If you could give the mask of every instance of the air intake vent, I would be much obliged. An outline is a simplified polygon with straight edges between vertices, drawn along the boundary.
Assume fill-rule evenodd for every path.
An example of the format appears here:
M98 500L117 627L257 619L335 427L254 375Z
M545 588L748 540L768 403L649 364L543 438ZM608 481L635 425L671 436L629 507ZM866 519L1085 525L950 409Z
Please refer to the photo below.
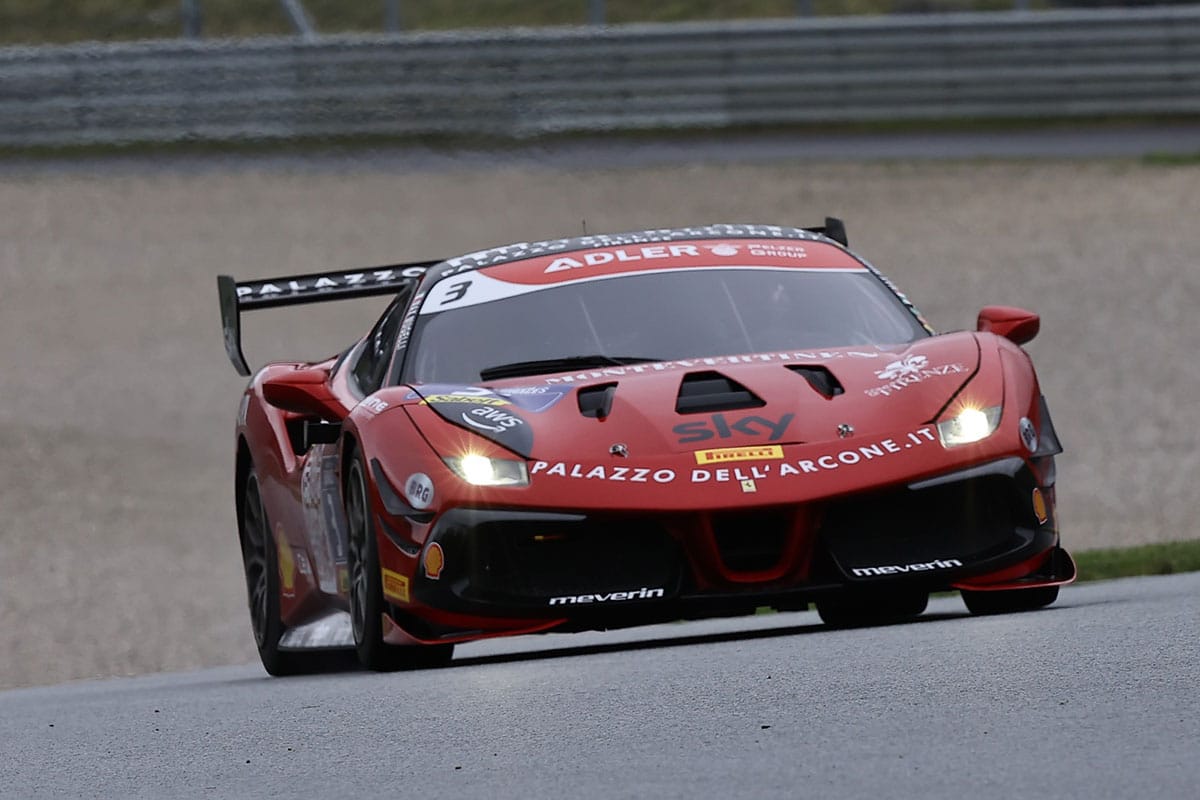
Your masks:
M682 380L676 404L676 413L702 413L762 407L765 403L745 387L733 380L717 372L716 371L689 373Z
M781 510L760 510L712 514L711 522L720 558L728 570L738 572L752 572L768 570L779 564L788 541L788 536L792 523L791 515Z
M577 394L577 400L580 413L586 417L604 419L610 412L618 383L610 383L586 387L579 390Z
M786 368L805 378L813 389L828 399L844 393L844 388L833 374L826 368L822 366L812 366L790 365Z

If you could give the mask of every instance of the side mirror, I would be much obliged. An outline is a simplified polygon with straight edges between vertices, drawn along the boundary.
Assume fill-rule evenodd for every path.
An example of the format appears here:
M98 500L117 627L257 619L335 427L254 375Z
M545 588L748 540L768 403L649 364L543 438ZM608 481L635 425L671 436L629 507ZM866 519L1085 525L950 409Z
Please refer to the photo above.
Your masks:
M264 380L262 386L264 399L271 405L286 411L319 418L331 422L340 422L345 416L345 409L328 388L328 372L313 368L303 368Z
M1020 308L1005 306L987 306L980 311L977 320L977 330L981 332L989 332L1006 338L1019 345L1031 341L1040 330L1040 317L1032 312Z

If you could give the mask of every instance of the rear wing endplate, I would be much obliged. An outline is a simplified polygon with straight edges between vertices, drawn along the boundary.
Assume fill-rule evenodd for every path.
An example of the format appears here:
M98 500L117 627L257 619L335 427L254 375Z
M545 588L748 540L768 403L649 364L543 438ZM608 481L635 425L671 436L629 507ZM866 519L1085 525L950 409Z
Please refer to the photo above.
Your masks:
M240 375L249 376L251 371L242 352L240 322L241 311L292 305L315 303L396 293L404 287L414 285L428 269L441 262L437 260L377 267L356 271L315 273L239 282L229 275L218 275L218 291L224 342L227 355Z
M811 232L820 234L848 248L848 239L845 226L842 219L834 217L826 217L824 226L807 228L805 229Z

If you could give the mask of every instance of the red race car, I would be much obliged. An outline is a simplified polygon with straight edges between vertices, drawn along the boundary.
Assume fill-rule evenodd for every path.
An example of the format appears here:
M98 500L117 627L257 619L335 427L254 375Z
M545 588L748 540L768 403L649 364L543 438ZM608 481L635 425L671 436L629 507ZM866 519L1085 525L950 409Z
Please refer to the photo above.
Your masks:
M1076 569L1058 541L1054 458L1061 450L1029 356L1018 346L1036 335L1040 318L1020 309L992 306L980 311L977 330L936 335L912 305L871 265L847 249L844 224L829 218L818 228L724 224L512 244L441 261L243 282L221 275L219 287L226 351L242 375L251 375L240 346L240 311L388 293L396 298L360 342L324 362L272 363L255 373L241 401L236 428L236 504L253 630L263 664L273 675L314 669L328 649L354 649L363 666L383 670L445 662L457 642L502 635L605 628L815 606L827 625L850 626L900 621L921 614L931 591L959 590L972 613L1030 610L1051 603Z

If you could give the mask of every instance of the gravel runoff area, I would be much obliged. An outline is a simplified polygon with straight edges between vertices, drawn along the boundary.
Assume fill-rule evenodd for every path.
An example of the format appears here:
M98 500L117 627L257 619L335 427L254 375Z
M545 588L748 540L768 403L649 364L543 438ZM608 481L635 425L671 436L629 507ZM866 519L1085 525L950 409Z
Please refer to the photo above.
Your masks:
M233 419L242 385L221 348L214 275L225 270L243 278L441 257L515 240L600 231L717 221L819 224L827 213L847 219L851 243L911 295L939 330L972 327L977 309L990 302L1026 306L1043 315L1042 334L1030 345L1067 452L1060 461L1060 502L1065 542L1077 550L1197 537L1195 488L1200 478L1200 427L1188 418L1200 393L1200 365L1191 351L1200 327L1200 168L1114 160L731 164L592 170L527 167L415 172L358 165L344 172L259 169L245 162L210 170L28 170L0 176L0 327L4 355L0 478L0 688L253 661L232 502ZM326 357L364 331L383 301L261 312L245 319L245 345L249 359Z

